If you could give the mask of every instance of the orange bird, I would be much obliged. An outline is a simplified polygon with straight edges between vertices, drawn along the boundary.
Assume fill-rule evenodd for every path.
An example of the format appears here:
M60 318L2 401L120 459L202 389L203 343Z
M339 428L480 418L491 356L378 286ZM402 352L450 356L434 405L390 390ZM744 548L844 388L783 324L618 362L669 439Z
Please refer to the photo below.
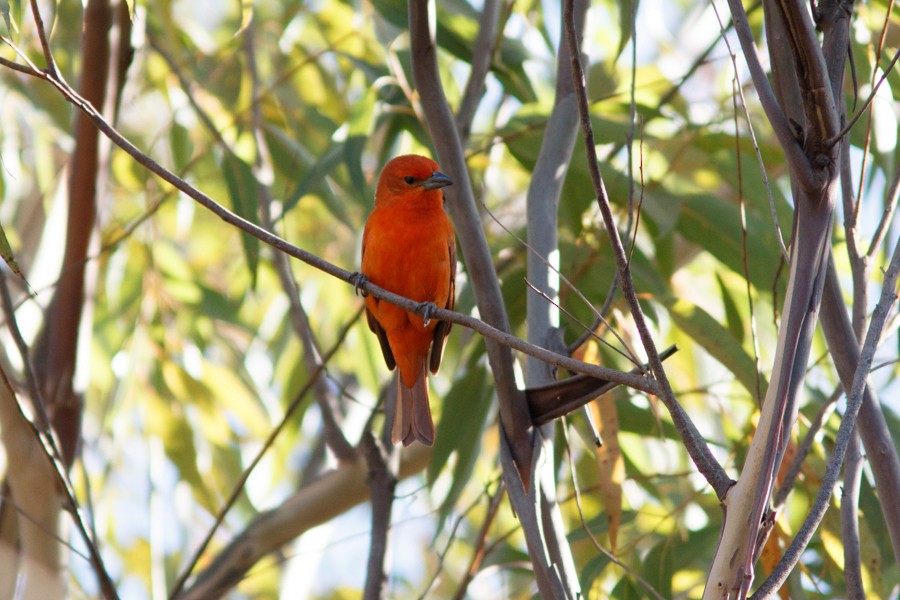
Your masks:
M432 159L415 155L403 155L389 161L380 175L375 196L375 208L367 220L363 237L361 272L370 282L387 290L418 302L434 303L437 307L453 309L455 300L456 247L454 229L444 210L442 188L453 183ZM365 299L367 321L370 329L377 335L385 361L389 369L399 368L398 389L392 432L392 442L402 441L406 447L415 440L430 446L434 440L434 426L429 405L426 377L426 361L432 373L436 373L440 363L444 340L451 328L451 322L426 320L403 309L368 295Z

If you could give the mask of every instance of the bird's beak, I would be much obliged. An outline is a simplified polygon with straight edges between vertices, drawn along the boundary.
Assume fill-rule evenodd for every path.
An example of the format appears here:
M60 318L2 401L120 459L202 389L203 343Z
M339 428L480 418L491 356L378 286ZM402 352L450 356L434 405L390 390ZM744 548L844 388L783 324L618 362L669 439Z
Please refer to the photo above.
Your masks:
M422 187L427 190L432 190L452 185L452 180L445 174L439 171L434 171L431 177L422 181Z

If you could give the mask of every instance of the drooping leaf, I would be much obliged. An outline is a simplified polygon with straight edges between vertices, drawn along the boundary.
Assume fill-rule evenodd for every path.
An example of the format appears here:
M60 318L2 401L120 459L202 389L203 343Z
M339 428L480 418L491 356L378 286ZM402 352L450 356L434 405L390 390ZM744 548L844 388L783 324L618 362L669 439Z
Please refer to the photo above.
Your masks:
M0 255L7 265L15 274L24 279L24 276L17 263L2 225L0 225Z
M731 270L743 277L745 255L742 241L739 209L737 205L713 196L687 195L682 198L683 206L677 229L684 237L711 253ZM746 258L749 277L754 286L761 290L771 290L782 259L772 223L753 211L747 211L746 216L748 238L753 241Z
M437 530L440 531L442 523L454 508L455 502L469 481L481 448L481 440L486 419L492 404L493 386L489 384L487 370L482 364L470 365L465 375L454 384L444 401L437 429L435 443L427 473L427 483L431 487L454 453L456 458L452 474L452 484L443 501Z
M722 278L721 274L716 273L716 279L720 290L725 311L726 323L729 331L736 340L742 343L745 337L743 320L731 292Z
M226 152L222 160L223 174L234 211L237 215L254 224L258 224L257 214L259 191L258 184L250 166L244 161L232 153ZM260 241L254 237L242 230L240 236L252 282L251 287L256 286Z
M664 303L675 324L699 344L714 358L725 366L746 389L753 398L757 397L757 368L754 360L745 350L738 340L706 311L700 307L684 299L670 299ZM760 372L759 377L759 387L763 396L768 383Z
M645 581L663 598L672 598L672 583L675 567L673 541L668 536L653 547L641 563L643 567L641 572Z
M329 174L341 164L345 157L344 144L339 142L334 144L310 166L302 178L297 182L295 187L288 197L285 202L285 213L289 212L301 198L321 186ZM332 193L323 194L323 199L337 217L346 221L347 215L342 202L331 194Z
M609 522L608 527L610 550L614 555L617 550L617 543L622 511L622 486L625 476L624 463L619 446L618 431L619 426L617 405L614 393L607 393L589 405L599 426L599 431L603 444L596 452L600 484L600 492L603 498L603 506Z

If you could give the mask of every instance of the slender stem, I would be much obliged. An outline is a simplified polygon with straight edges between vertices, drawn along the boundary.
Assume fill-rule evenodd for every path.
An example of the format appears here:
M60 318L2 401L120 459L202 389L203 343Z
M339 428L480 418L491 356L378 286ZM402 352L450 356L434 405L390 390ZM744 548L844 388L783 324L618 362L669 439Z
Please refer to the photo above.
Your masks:
M244 31L244 46L252 90L251 119L256 147L255 160L252 169L257 182L260 220L264 227L270 231L274 231L273 198L269 183L272 171L271 158L263 135L264 123L261 104L258 100L260 91L260 82L257 68L255 39L256 21L251 19ZM303 346L303 362L307 372L314 372L321 364L320 350L306 311L301 303L298 283L294 277L288 256L281 252L274 252L272 259L283 291L288 299L291 323ZM323 434L329 448L338 460L352 460L356 451L344 435L339 417L336 399L329 392L325 377L317 377L314 381L313 393L323 421Z
M844 551L844 571L847 597L853 600L864 600L866 596L863 584L861 566L859 527L859 499L861 478L864 464L859 435L854 431L847 450L840 504L842 539Z

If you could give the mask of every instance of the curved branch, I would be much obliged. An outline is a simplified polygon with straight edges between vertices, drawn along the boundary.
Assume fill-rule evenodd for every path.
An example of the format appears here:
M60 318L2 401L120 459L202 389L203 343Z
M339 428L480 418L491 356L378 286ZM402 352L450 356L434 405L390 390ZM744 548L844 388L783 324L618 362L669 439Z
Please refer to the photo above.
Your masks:
M864 398L859 414L859 431L880 498L882 512L897 563L900 564L900 515L891 499L900 497L900 466L895 439L891 434L877 396L871 386L867 385L864 390ZM855 369L860 357L860 348L847 312L833 257L829 261L826 283L821 306L821 325L833 360L845 390L851 388Z

